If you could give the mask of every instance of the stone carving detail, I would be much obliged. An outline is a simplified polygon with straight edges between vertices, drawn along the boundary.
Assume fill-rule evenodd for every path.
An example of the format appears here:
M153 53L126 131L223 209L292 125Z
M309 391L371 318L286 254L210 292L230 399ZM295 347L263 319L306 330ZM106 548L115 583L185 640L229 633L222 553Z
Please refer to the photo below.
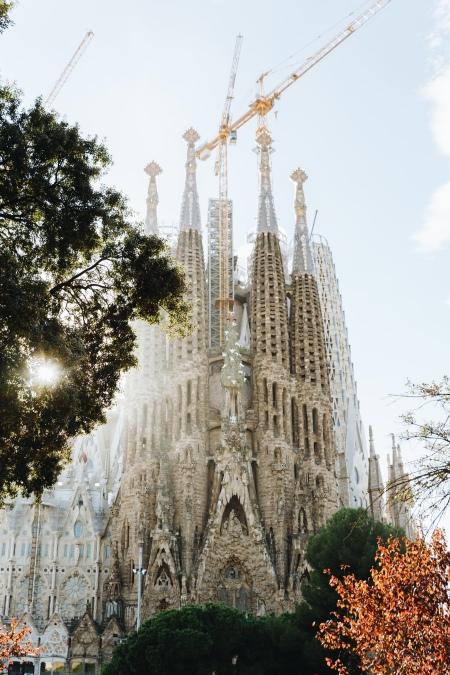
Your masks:
M61 587L60 591L59 608L64 619L82 616L86 608L86 604L90 596L88 580L76 570L66 580Z

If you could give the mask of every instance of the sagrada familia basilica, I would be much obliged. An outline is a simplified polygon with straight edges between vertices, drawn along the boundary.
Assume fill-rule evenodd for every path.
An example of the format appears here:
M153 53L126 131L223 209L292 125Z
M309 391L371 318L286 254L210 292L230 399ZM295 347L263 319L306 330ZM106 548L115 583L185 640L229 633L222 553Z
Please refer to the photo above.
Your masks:
M4 624L16 615L33 627L32 639L42 647L40 656L30 661L25 672L98 673L119 640L142 620L161 610L216 600L258 615L291 611L300 599L300 583L308 573L305 557L306 542L341 506L366 507L374 518L411 529L409 506L391 499L386 505L379 461L370 429L367 451L340 294L329 244L322 238L310 239L304 190L307 177L302 169L293 171L295 234L291 255L278 226L271 184L271 136L264 125L257 132L260 180L257 225L247 275L241 275L233 261L234 305L221 347L210 338L214 308L208 298L208 272L213 260L205 259L196 180L195 130L190 129L183 135L187 145L186 178L174 255L186 271L192 308L192 333L184 339L169 339L160 326L137 325L139 366L127 374L122 395L106 424L89 436L75 440L72 461L53 490L46 492L40 504L20 498L0 512L0 617ZM149 180L145 229L157 235L157 177L161 170L154 161L146 167ZM388 482L405 473L399 448L393 440Z

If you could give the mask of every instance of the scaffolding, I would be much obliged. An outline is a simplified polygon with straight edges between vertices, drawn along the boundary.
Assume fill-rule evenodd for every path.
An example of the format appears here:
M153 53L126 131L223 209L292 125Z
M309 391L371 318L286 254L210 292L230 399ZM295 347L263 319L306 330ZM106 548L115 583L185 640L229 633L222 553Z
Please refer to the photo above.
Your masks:
M209 348L219 347L222 342L220 314L221 308L217 300L225 294L220 289L221 269L221 258L220 254L221 248L220 234L221 216L220 210L221 200L217 199L210 199L208 203L208 323ZM227 233L228 240L227 244L228 260L226 275L228 279L226 287L226 297L233 298L233 252L232 241L233 237L232 218L232 201L227 199L223 214L227 227L223 228Z

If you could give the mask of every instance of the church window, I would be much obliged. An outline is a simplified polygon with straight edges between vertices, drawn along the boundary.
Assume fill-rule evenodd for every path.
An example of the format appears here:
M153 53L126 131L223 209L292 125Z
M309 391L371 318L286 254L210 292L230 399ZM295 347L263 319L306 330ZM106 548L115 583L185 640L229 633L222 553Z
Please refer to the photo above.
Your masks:
M274 381L274 383L272 383L272 401L273 407L277 408L277 385Z
M189 413L187 413L186 420L186 433L191 435L192 431L191 418L191 414Z
M80 538L83 534L84 530L83 523L79 520L75 522L74 527L74 535L76 538Z
M91 558L91 544L90 542L86 544L86 558Z
M192 384L191 380L188 380L187 385L187 405L189 405L191 404L192 396Z
M84 546L85 545L81 544L79 546L79 557L82 558L84 557Z
M226 579L235 580L239 579L241 577L241 573L239 568L238 567L234 565L230 565L226 570L224 576Z
M67 558L68 554L68 544L64 544L64 551L63 556Z
M268 389L267 380L265 377L263 381L264 395L264 400L267 404L268 400Z
M25 555L26 545L27 544L23 543L21 545L21 556L24 556Z
M322 458L321 455L320 444L316 442L314 442L314 455L316 463L320 463Z
M279 416L275 415L273 417L273 424L274 436L277 437L279 436L279 430L278 417Z
M72 558L74 557L74 546L75 545L71 544L69 550L69 557Z
M312 412L313 422L313 431L316 435L318 432L318 413L317 408L313 408Z
M303 424L305 433L309 432L308 431L308 423L307 406L305 405L303 405Z
M2 557L5 556L6 548L6 543L4 542L3 541L1 549L1 553Z
M310 450L309 439L308 437L305 437L305 458L309 458L310 454Z

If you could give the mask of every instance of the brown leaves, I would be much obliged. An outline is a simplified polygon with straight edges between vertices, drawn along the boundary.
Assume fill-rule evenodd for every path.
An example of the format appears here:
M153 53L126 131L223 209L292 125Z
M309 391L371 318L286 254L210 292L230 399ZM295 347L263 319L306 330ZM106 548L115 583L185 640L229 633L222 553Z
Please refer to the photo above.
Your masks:
M31 629L26 626L18 628L18 623L16 619L12 619L9 630L0 626L0 666L6 667L11 661L11 657L32 656L39 654L39 650L33 646L29 640L25 641L26 636L31 633Z
M332 575L329 585L337 591L339 598L337 605L341 611L334 612L332 618L319 626L318 638L324 647L333 650L343 650L358 656L362 670L381 675L392 673L442 675L450 673L450 596L449 592L450 572L450 556L443 533L436 530L429 545L422 537L414 541L392 538L385 544L379 540L376 557L377 567L371 570L369 581L358 580L352 575L345 576L340 580ZM340 660L328 658L327 665L341 675L348 675L348 670Z

